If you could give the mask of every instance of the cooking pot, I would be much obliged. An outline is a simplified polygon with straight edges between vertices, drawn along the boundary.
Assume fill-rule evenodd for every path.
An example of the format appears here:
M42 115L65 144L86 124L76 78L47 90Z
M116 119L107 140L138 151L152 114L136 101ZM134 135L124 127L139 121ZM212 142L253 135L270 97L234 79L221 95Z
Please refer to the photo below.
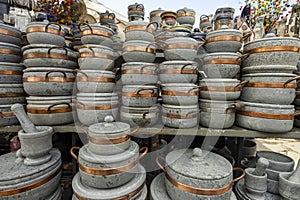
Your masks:
M193 26L195 22L195 16L196 14L194 10L192 9L191 9L184 7L183 9L179 9L177 12L177 17L176 19L179 24L188 24Z
M161 17L161 13L165 11L160 8L156 9L158 10L152 10L150 13L150 23L152 22L156 22L158 25L158 29L160 26L162 21Z
M23 82L22 79L23 72L24 66L20 64L14 63L0 62L0 84L10 84L14 83L15 84L19 84Z
M0 23L0 42L4 42L16 45L20 45L21 43L21 31L18 29L12 26L2 23Z
M20 62L22 58L21 48L19 46L12 44L4 42L0 42L0 62L18 63L20 63Z
M25 100L26 94L23 88L23 84L0 84L0 105L4 105L18 103L25 103Z
M158 26L158 23L155 22L149 23L142 20L134 20L136 21L131 21L126 24L125 31L124 29L126 41L135 40L142 40L152 42L154 42L154 35L155 31ZM154 27L153 25L154 23Z
M144 14L144 5L142 4L134 3L136 4L132 4L128 6L128 16L135 15L137 15L144 16L145 12Z
M115 17L116 17L114 13L110 13L107 9L107 11L103 13L100 13L100 24L114 24L115 22Z
M150 42L142 40L130 40L132 41L128 41L124 42L122 50L122 55L125 62L141 62L152 63L155 61L156 55L156 47Z
M152 86L142 85L141 86L137 85L127 85L122 87L122 104L126 106L133 107L150 107L157 103L158 92L158 88L156 86Z
M17 118L13 112L11 110L11 105L0 105L0 126L6 126L15 125L19 124L19 122Z

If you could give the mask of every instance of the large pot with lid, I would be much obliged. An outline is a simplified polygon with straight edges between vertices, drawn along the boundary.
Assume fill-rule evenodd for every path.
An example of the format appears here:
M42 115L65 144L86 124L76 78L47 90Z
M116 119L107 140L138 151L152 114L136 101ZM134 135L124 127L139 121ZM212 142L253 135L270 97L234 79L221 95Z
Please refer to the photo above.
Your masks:
M18 29L12 26L4 24L5 23L0 23L0 42L4 42L16 45L20 45L21 43L21 31Z
M124 31L125 33L125 34L126 41L135 40L143 40L145 41L154 42L154 35L155 31L158 26L159 25L155 22L149 23L142 20L136 20L127 23Z
M179 24L189 24L193 26L195 22L195 16L196 14L194 10L189 8L184 7L183 9L179 9L177 12L177 17L176 19Z
M238 168L233 168L229 161L221 156L214 153L205 151L198 148L193 149L181 149L170 152L166 157L166 167L164 167L159 163L160 159L156 160L164 172L165 176L165 183L168 194L172 200L181 200L185 199L192 200L206 199L217 200L230 200L232 193L232 187L235 182L243 178L245 175L243 170ZM233 171L241 171L242 175L235 179L233 179Z
M19 46L12 44L4 42L0 42L0 62L18 63L20 63L20 62L22 58L21 48Z
M122 49L122 55L126 63L127 62L141 62L152 63L155 61L156 55L156 48L154 44L148 41L140 40L131 40L133 41L128 41L124 42Z
M8 84L15 83L19 84L23 82L22 79L23 72L24 66L20 64L14 63L0 62L0 84Z

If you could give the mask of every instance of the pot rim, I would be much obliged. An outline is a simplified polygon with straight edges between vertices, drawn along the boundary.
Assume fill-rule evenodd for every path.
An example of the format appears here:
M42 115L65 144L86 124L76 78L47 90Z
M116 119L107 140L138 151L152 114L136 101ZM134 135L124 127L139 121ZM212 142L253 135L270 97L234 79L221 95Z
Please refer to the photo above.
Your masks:
M143 67L143 65L151 66L155 67L158 65L154 63L139 62L126 62L128 63L123 63L122 66L123 67L135 66L139 66Z
M23 88L23 84L0 84L0 88Z
M6 47L10 47L18 49L18 51L21 51L21 48L18 46L10 43L0 42L0 46L3 46L5 48Z
M283 40L287 41L288 40L292 41L297 42L299 43L299 47L300 45L300 39L291 37L269 37L267 38L262 38L254 40L245 44L244 47L245 48L251 45L256 43L260 43L266 41L278 41ZM284 46L286 45L281 45ZM283 42L282 44L284 44Z
M0 23L0 29L10 30L11 31L20 35L21 37L21 33L22 34L20 30L12 26L4 24L5 23ZM12 37L14 37L13 35Z
M197 85L196 84L190 83L166 83L168 84L163 84L160 86L165 87L195 87L196 89Z
M167 65L172 65L177 64L182 65L191 63L193 65L198 65L198 63L193 61L189 61L177 60L179 61L174 60L172 61L165 61L160 64L160 66Z
M222 30L218 30L207 33L206 39L208 39L215 36L216 35L220 34L220 32L222 36L227 35L234 35L239 34L242 38L242 32L238 30L234 29L220 29ZM222 42L224 41L220 41L218 42Z
M296 74L288 73L256 73L254 74L245 74L244 73L243 78L246 77L294 77L298 76Z
M258 157L262 157L267 159L272 162L278 164L293 164L293 165L295 164L294 160L290 157L283 154L277 153L278 152L266 151L257 151L257 155ZM280 157L287 160L286 162L284 161L274 160L270 158L265 157L266 155L267 154L271 154L276 155L276 158L279 158Z
M227 83L239 83L241 82L237 79L208 79L210 78L206 79L199 80L200 84L201 82L204 83L210 82L215 83L220 83L218 82L224 83L222 82Z
M123 89L128 89L126 88L131 89L129 88L138 89L144 88L151 89L158 89L158 87L157 86L147 85L125 85L124 84Z
M5 62L0 62L0 67L2 67L3 65L3 67L7 66L24 68L26 67L20 63L21 64L17 63L13 63Z
M79 92L81 93L77 93L76 96L77 97L81 97L88 98L86 97L90 98L105 97L114 97L119 95L116 93L85 93Z
M106 26L102 25L99 23L95 23L93 24L89 24L89 25L93 30L93 28L97 30L98 29L103 29L107 32L109 32L113 35L115 32L110 28ZM88 26L84 25L82 26L82 30L90 30ZM90 35L85 35L88 36Z
M199 110L199 106L197 105L192 105L184 106L174 105L166 104L162 104L162 108L163 107L171 109L195 109Z
M103 70L95 70L85 69L81 69L83 70L78 70L84 72L85 73L89 73L100 74L115 75L115 73L111 71ZM80 74L82 73L77 73Z
M165 42L169 44L178 43L179 40L185 40L187 42L192 42L196 45L198 45L198 41L192 38L188 37L173 37L175 38L170 38L165 41Z
M82 49L86 49L86 47L88 47L103 50L101 49L112 51L112 52L115 51L111 48L106 46L94 44L85 44L87 45L76 46L75 50L76 49L80 51Z
M57 100L71 100L75 98L75 96L28 96L30 97L26 97L26 100L38 101Z
M200 104L201 102L206 103L212 103L225 105L228 104L232 104L236 102L234 101L223 101L215 100L203 99L199 99Z
M240 55L238 53L226 52L217 52L215 53L210 53L204 54L204 59L208 57L221 56L228 56L237 57Z
M261 108L279 109L294 109L294 105L284 105L272 104L258 103L254 103L241 101L237 101L237 103L242 103L246 106L256 107Z
M29 72L48 72L49 70L60 71L58 70L63 71L67 73L73 73L74 71L74 70L66 68L59 68L43 67L31 67L23 70L24 73Z

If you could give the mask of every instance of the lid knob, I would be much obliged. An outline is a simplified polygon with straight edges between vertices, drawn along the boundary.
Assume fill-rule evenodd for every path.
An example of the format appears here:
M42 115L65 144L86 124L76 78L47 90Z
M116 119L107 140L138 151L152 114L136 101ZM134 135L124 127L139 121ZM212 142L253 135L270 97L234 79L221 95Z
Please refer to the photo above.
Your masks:
M222 24L220 28L223 30L225 29L229 29L229 27L228 26L224 24L223 26Z
M111 123L115 121L114 120L113 116L109 115L107 116L106 116L104 120L105 122L104 126L110 126L113 124Z
M200 148L195 148L194 150L193 148L193 153L192 160L195 161L201 161L202 159L203 152L202 151Z

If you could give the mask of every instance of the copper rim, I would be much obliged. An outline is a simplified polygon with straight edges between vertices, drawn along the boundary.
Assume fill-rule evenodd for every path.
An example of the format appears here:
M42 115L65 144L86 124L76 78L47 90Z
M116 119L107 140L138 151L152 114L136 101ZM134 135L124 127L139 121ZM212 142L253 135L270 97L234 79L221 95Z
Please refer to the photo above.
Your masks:
M100 19L110 19L114 20L116 18L111 15L102 15L101 14Z
M10 117L15 116L14 112L1 112L0 110L0 118Z
M197 45L187 44L167 44L166 47L166 49L192 49L197 50Z
M292 114L273 114L260 112L256 112L243 110L237 110L237 114L251 117L260 118L268 119L281 120L292 120L294 119L294 115Z
M242 37L240 36L215 36L217 37L208 38L206 41L206 43L214 42L223 41L233 41L242 42Z
M88 52L82 52L84 53L80 53L78 57L79 58L91 58L89 57L94 58L104 58L112 60L114 60L114 56L107 54L100 53L94 52L96 53Z
M256 82L254 83L248 83L244 86L247 87L264 88L295 88L293 89L297 88L297 84L287 84L275 82Z
M39 52L35 52L37 53L28 53L23 55L23 59L25 60L26 59L45 58L49 58L58 59L67 60L75 62L77 62L77 58L74 58L74 57L63 54L53 53Z
M61 168L58 169L58 170L49 176L37 182L15 189L8 190L4 190L0 191L0 196L9 196L26 192L27 191L31 190L40 186L48 182L58 175L61 171Z
M20 56L22 55L21 52L22 51L17 51L6 49L0 49L0 54L8 54Z
M81 33L81 37L83 36L92 35L96 35L103 36L109 38L113 37L112 36L112 34L102 30L98 30L92 29L94 30L87 29L89 30L83 30Z
M205 18L205 19L200 20L200 23L210 22L209 19Z
M46 27L30 27L26 29L26 33L29 34L27 33L43 32L52 34L59 35L63 37L66 35L61 31L53 28L47 28L47 29L46 31Z
M157 97L157 93L138 93L134 92L136 93L127 92L123 92L122 95L122 96L131 97L147 98L152 98Z
M152 48L150 48L139 46L127 46L123 48L123 52L145 52L153 54L156 54L156 50Z
M157 75L156 71L154 70L147 70L141 69L143 70L137 69L130 69L126 70L122 70L122 72L121 70L122 74L144 74L153 75Z
M15 32L8 30L4 29L0 29L0 34L7 35L21 39L21 34L19 34Z
M108 82L115 83L115 79L114 78L98 77L90 77L80 76L82 77L77 77L77 81L82 82Z
M228 64L241 65L241 60L233 59L212 59L214 60L209 60L204 62L204 64Z
M156 17L160 17L161 15L161 13L154 13L150 15L150 18Z
M199 95L199 91L190 91L186 92L180 91L173 91L163 90L162 93L162 95L173 96L197 96Z
M130 26L125 28L125 34L126 32L135 31L146 31L152 34L154 34L155 31L151 28L146 26Z
M61 113L72 112L72 107L68 107L66 108L60 108L44 109L35 109L27 108L27 113L34 114L52 114Z
M222 87L206 86L201 86L200 89L202 91L210 91L225 92L234 92L241 91L242 89L241 87L227 86Z
M23 78L23 82L74 82L75 80L75 78L58 77L25 77L27 78Z
M163 69L165 70L160 70L160 74L198 74L198 71L197 70L189 69Z
M134 10L144 11L144 8L138 7L132 7L127 9L129 10L127 11L136 11Z
M184 13L180 14L177 14L177 17L181 17L188 16L195 17L195 14L193 13Z
M299 47L295 46L266 46L268 47L263 47L252 49L248 51L243 52L247 54L263 53L268 52L281 51L298 52L299 52Z
M0 75L22 75L23 74L22 71L7 70L0 70Z
M7 93L3 94L0 94L0 98L4 98L15 97L26 97L26 94L24 93Z
M124 135L124 136L116 138L95 138L88 136L90 142L94 144L103 145L109 145L122 143L127 141L131 138L130 137L129 135Z
M116 105L108 105L94 106L90 106L78 103L76 107L79 109L86 110L108 110L113 109L119 107Z
M191 119L196 118L198 117L198 113L194 112L195 113L189 113L184 115L182 114L176 114L166 113L162 113L163 116L168 118L177 119Z

